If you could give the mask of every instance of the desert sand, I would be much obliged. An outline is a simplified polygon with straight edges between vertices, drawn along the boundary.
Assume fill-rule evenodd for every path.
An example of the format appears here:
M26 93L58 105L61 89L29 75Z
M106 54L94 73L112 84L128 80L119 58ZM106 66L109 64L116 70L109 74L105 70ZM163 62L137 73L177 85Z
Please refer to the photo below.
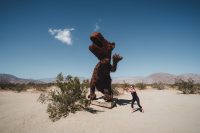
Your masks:
M108 109L100 107L95 106L91 106L95 111L93 113L85 111L80 111L75 114L70 114L67 118L62 118L56 122L52 122L48 117L48 115L46 112L46 105L37 102L37 99L40 93L23 92L19 93L6 91L0 91L0 132L3 133L196 133L200 132L200 95L184 95L177 91L173 90L145 90L143 91L138 91L138 94L145 112L143 114L139 111L131 113L130 103L127 101L131 99L131 95L127 93L118 97L120 102L117 106L112 109Z

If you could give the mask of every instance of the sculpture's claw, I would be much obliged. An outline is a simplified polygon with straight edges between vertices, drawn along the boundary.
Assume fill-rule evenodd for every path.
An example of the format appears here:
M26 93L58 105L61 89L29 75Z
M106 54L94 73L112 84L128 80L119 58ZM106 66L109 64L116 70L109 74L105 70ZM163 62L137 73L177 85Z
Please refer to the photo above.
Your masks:
M96 94L89 94L88 97L90 100L95 100L96 98Z
M111 95L106 95L105 93L104 97L103 97L106 102L110 102L113 101L113 96Z
M123 57L118 54L114 54L112 58L113 58L113 62L116 63L120 62L119 61L123 59Z

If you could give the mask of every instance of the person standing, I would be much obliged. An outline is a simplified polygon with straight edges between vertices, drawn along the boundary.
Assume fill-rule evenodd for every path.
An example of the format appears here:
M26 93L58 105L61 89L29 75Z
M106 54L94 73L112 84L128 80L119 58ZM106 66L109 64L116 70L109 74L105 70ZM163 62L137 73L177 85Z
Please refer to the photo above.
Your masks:
M144 113L144 111L140 103L140 100L135 89L135 87L133 84L131 87L130 85L130 90L128 91L130 91L132 96L132 100L131 104L132 112L135 112L137 110L135 109L134 108L134 103L136 100L138 107L139 105L140 111Z

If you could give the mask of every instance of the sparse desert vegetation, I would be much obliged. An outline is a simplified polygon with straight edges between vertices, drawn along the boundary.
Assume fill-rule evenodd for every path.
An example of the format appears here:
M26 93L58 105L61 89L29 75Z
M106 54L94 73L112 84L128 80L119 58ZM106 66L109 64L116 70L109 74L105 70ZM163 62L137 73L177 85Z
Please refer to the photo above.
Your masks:
M193 80L189 78L187 81L180 79L176 79L176 81L174 85L176 87L178 87L176 88L184 93L182 94L200 94L200 84L194 84L194 81Z
M58 90L53 90L47 93L43 93L39 96L38 100L42 103L48 103L47 110L48 115L49 113L49 118L53 121L55 121L61 118L61 117L65 117L68 116L69 113L75 113L75 112L84 108L88 107L89 103L89 101L90 100L86 99L86 96L88 88L88 81L84 81L81 85L79 78L68 75L66 79L65 79L61 73L57 75L57 81L56 85L58 86Z
M141 83L136 83L135 86L136 87L141 90L146 89L147 85L147 84L140 82Z
M29 89L34 89L36 91L46 91L49 87L54 86L55 86L55 83L45 83L41 84L31 83L25 84L21 84L17 83L19 84L5 83L7 84L0 84L0 90L8 90L20 92L23 91L27 91Z
M191 78L185 79L184 80L180 78L178 79L176 79L174 84L169 84L161 82L157 82L150 84L142 83L144 82L135 83L136 88L140 89L141 90L149 88L161 90L170 88L172 89L176 89L182 92L184 93L182 94L200 94L200 84L194 82ZM0 90L7 90L14 91L18 92L25 91L32 89L34 91L40 91L44 92L49 91L51 87L56 87L57 85L58 84L53 82L51 83L29 83L25 84L15 83L8 83L0 84ZM131 84L127 83L124 79L123 83L113 83L112 86L113 94L116 96L122 94L123 94L124 91L127 91ZM89 82L91 82L87 79L85 79L81 81L81 85L84 86L86 87L84 88L89 88Z
M165 85L168 85L161 82L157 82L159 83L154 83L150 85L151 87L156 89L161 90L165 89Z

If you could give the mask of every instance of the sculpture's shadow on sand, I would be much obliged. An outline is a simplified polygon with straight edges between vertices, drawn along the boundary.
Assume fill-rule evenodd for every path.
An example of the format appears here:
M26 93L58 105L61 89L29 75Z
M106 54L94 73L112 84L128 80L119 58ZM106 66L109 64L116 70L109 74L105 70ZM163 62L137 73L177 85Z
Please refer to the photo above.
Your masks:
M131 104L132 100L122 99L116 99L116 103L115 107L117 107L117 105L122 106L126 105ZM87 112L94 114L101 113L102 112L106 112L104 111L95 109L91 107L83 109ZM134 112L139 111L140 111L140 108L139 108L134 111ZM96 98L98 99L102 99L104 97L98 97L100 98Z
M90 108L83 109L86 111L90 113L95 114L102 112L103 112L105 111L95 109L90 107Z
M131 104L131 101L133 100L122 99L118 99L116 103L117 105L121 106L129 104Z

